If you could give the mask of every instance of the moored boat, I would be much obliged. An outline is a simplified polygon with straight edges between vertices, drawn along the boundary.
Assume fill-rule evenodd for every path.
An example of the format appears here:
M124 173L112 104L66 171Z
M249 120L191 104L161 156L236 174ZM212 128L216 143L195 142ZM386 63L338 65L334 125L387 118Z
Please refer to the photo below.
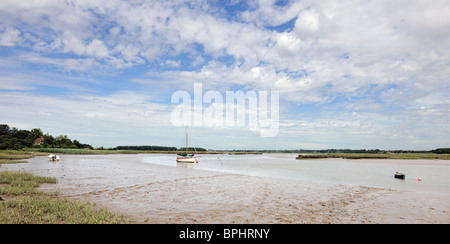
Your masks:
M176 154L178 155L176 161L179 163L198 163L198 160L196 159L194 154L190 154L184 153L186 154Z
M52 154L48 156L49 160L49 161L56 162L60 160L59 156L58 155L54 155Z
M400 179L405 179L405 174L397 172L394 174L394 176L395 178Z
M177 154L176 162L179 163L197 163L199 162L198 159L196 159L194 154L189 154L188 151L188 131L186 126L186 153L181 154Z

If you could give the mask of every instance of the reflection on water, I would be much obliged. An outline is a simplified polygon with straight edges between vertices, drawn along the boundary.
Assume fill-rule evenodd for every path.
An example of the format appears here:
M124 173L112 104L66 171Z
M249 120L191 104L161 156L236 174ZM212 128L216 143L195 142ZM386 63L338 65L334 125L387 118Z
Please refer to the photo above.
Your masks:
M438 160L412 160L368 159L355 160L335 159L295 160L296 154L274 154L252 155L231 155L223 154L215 155L199 155L199 164L179 164L175 163L175 155L145 155L144 162L149 163L184 168L190 168L194 170L205 170L267 177L313 181L364 186L437 192L450 195L450 161ZM406 180L394 179L394 172L401 172L406 174ZM423 181L417 181L420 177Z
M176 165L177 167L182 168L195 168L196 164L190 163L183 163L177 162Z

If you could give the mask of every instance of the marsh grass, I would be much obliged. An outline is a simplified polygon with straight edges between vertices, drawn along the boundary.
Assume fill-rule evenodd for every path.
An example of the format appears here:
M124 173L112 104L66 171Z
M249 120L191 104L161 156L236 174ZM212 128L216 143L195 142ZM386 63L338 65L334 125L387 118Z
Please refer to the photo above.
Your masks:
M23 163L27 163L27 161L22 161L12 160L4 159L0 159L0 166L1 168L1 164L10 164Z
M154 150L150 151L142 150L107 150L93 149L95 150L89 149L75 149L53 148L28 148L26 152L30 152L39 153L46 155L45 153L66 154L75 154L81 155L100 154L172 154L185 153L185 151L162 151ZM226 153L238 155L253 154L263 154L263 152L241 152L229 151L231 152L223 151L200 151L195 154L222 154Z
M5 202L0 203L0 223L3 224L82 224L117 224L124 223L124 219L122 216L114 214L104 209L97 208L94 203L82 203L70 201L66 199L63 199L47 197L36 198L32 197L24 197Z
M0 168L2 164L10 164L23 163L27 163L27 161L20 159L28 159L33 157L36 156L42 155L46 155L45 153L35 152L31 152L16 150L1 150L0 153Z
M136 154L139 152L132 150L101 150L81 149L74 149L54 148L30 148L26 150L28 151L26 152L47 153L70 154L79 154L83 155L88 154Z
M9 195L9 196L13 195L34 194L42 194L40 195L50 194L40 191L38 191L37 188L40 184L45 183L56 183L56 178L36 176L30 173L24 172L15 172L5 171L0 173L0 195Z
M51 177L46 177L36 176L30 173L24 172L16 172L4 171L0 173L0 194L5 201L0 201L0 224L101 224L114 224L127 222L123 216L112 213L104 209L97 208L94 203L81 203L72 201L58 197L58 192L45 192L37 190L38 185L45 183L56 183L56 179Z
M393 153L389 154L389 156L390 159L435 159L446 160L450 160L450 154L444 154L426 153Z
M34 157L34 155L30 154L17 154L6 152L0 152L0 159L7 160L13 160L24 159L28 159Z
M359 153L332 153L328 154L301 154L295 159L315 159L332 158L355 159L433 159L450 160L450 154L445 154L423 153L391 153L381 154Z

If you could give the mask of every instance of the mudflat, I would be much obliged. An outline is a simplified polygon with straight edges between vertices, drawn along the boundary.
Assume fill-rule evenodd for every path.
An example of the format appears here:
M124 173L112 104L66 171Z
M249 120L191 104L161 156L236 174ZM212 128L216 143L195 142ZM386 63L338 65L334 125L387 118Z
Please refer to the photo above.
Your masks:
M65 155L59 163L51 163L44 157L34 157L24 164L4 165L0 170L23 170L35 173L36 175L56 177L59 183L40 186L42 190L58 190L60 194L70 199L94 202L114 212L129 216L136 223L263 223L406 223L450 223L450 195L424 191L416 191L350 184L344 184L246 174L224 171L204 170L193 167L160 165L145 162L144 157L159 157L148 155ZM442 161L436 161L437 165L442 165Z

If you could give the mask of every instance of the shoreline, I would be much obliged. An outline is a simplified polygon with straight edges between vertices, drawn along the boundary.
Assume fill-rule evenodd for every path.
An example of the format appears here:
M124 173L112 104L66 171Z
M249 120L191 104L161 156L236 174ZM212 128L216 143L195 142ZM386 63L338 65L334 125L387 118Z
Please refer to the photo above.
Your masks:
M299 154L296 158L297 160L310 159L322 159L331 158L354 159L396 159L400 160L421 159L429 159L446 160L450 160L450 155L448 154L421 153L388 153L384 154L366 153L322 153L318 154Z
M85 193L75 193L71 190L59 189L61 194L73 200L94 202L100 207L108 209L114 213L123 215L133 223L150 224L449 224L450 208L446 205L440 204L445 201L433 193L419 195L415 192L372 187L349 185L305 182L296 180L274 179L262 177L228 174L193 178L198 185L186 187L187 179L179 179L171 181L153 182L143 185L113 188L99 188ZM145 199L144 201L132 202L138 198ZM203 184L209 187L197 187ZM133 193L133 198L127 193Z
M390 152L386 153L318 153L298 154L297 159L310 159L333 158L356 159L429 159L450 160L450 154L424 153L395 153ZM97 155L120 154L174 154L183 153L186 151L161 151L153 150L155 151L135 150L123 150L77 149L44 148L30 148L25 151L15 151L21 153L26 153L30 154L37 153L37 155L42 155L46 153L57 153L69 155ZM282 151L278 152L272 152L264 150L260 151L256 150L257 151L205 151L197 152L196 155L209 154L217 154L240 155L250 155L273 154L277 154L290 153L295 154L298 152L286 152ZM9 151L4 151L0 150L0 153Z
M337 224L358 223L450 223L450 208L447 203L448 197L433 193L428 193L353 185L348 185L275 178L174 167L152 164L144 164L140 161L140 155L72 155L70 160L58 164L45 162L43 157L32 158L28 164L4 165L4 170L29 171L35 174L56 177L59 183L52 185L48 184L42 185L40 189L48 191L58 190L62 196L72 200L95 202L99 206L132 219L132 223L190 224L194 223L213 224L247 224L331 223Z

